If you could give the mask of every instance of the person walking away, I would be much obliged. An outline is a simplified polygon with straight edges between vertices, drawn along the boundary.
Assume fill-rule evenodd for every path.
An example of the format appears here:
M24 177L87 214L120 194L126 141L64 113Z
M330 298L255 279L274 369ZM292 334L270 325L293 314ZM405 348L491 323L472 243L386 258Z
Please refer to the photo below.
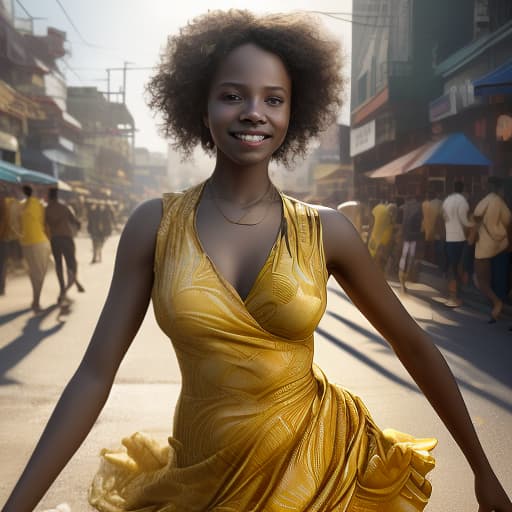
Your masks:
M422 224L422 211L420 201L415 197L410 197L405 203L403 207L403 241L401 257L399 263L399 279L402 293L407 293L406 282L410 279L411 270L414 269L416 258L417 243L422 239L422 234L421 230Z
M393 232L393 220L388 205L383 202L379 202L372 210L373 221L368 242L368 248L371 255L376 261L381 270L384 271Z
M442 209L445 226L447 267L448 281L448 291L449 297L446 305L450 307L456 307L461 306L462 302L458 294L462 280L461 275L461 264L464 247L466 243L466 230L470 228L472 224L468 218L469 206L468 202L463 194L464 186L462 182L458 181L454 183L454 191L444 200Z
M511 212L504 200L504 185L497 181L489 181L489 192L477 205L474 212L475 221L479 224L477 241L475 247L475 270L478 287L483 294L489 299L492 305L490 323L495 323L503 308L503 300L507 292L506 288L509 260L508 252L510 227L512 220ZM491 286L494 281L495 289Z
M427 198L422 204L423 224L422 229L424 234L425 244L425 255L427 260L436 265L439 269L444 270L444 241L445 237L444 228L444 223L442 213L442 205L443 203L434 190L430 190Z
M101 261L101 250L103 243L103 235L101 229L100 213L97 202L92 202L88 204L87 215L87 230L91 238L92 242L93 256L91 262L93 264Z
M83 286L79 282L77 278L77 263L75 253L76 252L73 237L73 232L80 224L72 210L58 199L58 188L50 188L48 196L48 204L45 211L45 222L50 238L51 249L55 262L55 269L59 283L60 291L58 298L58 304L66 299L66 291L75 283L79 292L85 291ZM67 285L65 281L63 269L63 258L65 262L67 270Z
M23 254L28 266L28 271L32 287L33 297L31 308L36 313L41 312L40 301L40 296L49 261L50 251L50 245L45 232L44 215L45 217L44 207L39 199L32 196L32 187L26 185L21 188L26 197L21 206L21 236L20 241L22 248Z
M114 225L114 215L112 209L108 203L105 202L100 204L99 210L100 224L100 232L101 230L103 241L102 248L108 237L111 237Z

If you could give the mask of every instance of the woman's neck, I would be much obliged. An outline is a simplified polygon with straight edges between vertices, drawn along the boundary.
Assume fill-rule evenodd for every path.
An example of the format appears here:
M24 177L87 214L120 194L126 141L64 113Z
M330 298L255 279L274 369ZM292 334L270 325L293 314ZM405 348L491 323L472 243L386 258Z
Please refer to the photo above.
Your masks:
M239 166L235 169L217 163L217 164L210 178L210 183L219 198L223 200L239 204L247 204L262 196L269 189L270 181L267 167L259 166L240 168Z

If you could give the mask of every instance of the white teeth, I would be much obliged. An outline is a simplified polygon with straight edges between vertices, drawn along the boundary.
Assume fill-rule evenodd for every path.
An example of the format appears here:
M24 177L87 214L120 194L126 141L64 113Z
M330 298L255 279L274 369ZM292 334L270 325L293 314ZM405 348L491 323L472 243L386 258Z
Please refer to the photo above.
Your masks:
M259 142L263 141L265 137L262 135L253 135L240 133L236 133L235 136L240 139L244 141L251 142Z

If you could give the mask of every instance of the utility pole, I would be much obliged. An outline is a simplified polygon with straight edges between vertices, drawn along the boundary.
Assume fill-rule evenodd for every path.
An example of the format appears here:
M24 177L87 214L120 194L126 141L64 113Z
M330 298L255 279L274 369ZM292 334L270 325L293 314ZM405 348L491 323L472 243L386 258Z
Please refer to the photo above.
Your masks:
M110 68L106 68L107 76L107 95L109 102L112 95L121 95L123 104L127 103L126 102L126 81L127 71L155 70L155 67L128 67L128 65L133 63L128 61L124 61L123 67ZM123 82L122 87L120 92L111 92L111 71L123 71Z
M123 79L122 98L122 103L125 104L126 102L126 77L127 65L130 63L126 61L124 61L123 68Z

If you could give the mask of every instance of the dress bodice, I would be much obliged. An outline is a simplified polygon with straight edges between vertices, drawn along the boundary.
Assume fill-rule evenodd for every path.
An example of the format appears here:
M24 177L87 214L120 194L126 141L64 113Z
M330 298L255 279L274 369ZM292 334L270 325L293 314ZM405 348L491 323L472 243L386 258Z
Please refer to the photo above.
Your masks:
M153 302L157 321L164 332L171 338L181 366L184 393L202 397L226 393L259 396L275 391L311 371L313 351L313 333L325 310L327 273L325 267L321 228L318 213L314 208L282 195L283 226L245 301L223 277L205 252L198 237L195 222L197 209L204 183L182 194L165 194L164 199L163 218L157 237Z

